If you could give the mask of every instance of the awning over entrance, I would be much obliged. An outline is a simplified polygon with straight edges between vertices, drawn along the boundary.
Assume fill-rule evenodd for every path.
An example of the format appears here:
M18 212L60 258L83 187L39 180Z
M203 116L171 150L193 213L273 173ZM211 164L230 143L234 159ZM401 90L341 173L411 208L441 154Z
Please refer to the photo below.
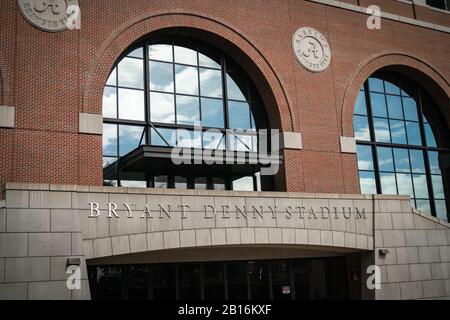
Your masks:
M148 145L143 145L119 159L118 163L114 163L104 168L104 178L113 177L118 169L121 172L144 172L150 175L162 175L166 174L175 175L224 175L231 174L236 176L252 174L260 171L263 167L280 166L282 162L282 155L270 155L253 152L214 150L207 150L188 148L157 147Z

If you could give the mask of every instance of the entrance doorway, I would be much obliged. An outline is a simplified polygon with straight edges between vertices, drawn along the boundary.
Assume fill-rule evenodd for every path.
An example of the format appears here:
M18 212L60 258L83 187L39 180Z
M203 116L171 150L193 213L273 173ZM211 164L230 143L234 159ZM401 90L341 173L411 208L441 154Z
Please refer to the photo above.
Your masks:
M136 300L299 300L348 299L348 295L345 258L341 257L308 259L218 262L212 262L152 265L89 266L88 271L92 298L96 300L119 300L123 299Z

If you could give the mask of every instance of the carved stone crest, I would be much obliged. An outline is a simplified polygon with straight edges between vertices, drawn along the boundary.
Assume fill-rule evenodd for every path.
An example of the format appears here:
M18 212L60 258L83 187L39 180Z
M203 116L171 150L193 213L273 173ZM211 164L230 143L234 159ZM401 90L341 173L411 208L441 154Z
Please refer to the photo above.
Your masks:
M38 28L45 31L55 32L67 29L67 22L70 16L67 9L71 6L78 6L78 0L18 0L18 5L22 14L30 24Z
M325 37L318 31L312 28L304 27L296 31L293 36L293 47L294 53L303 67L312 72L320 72L325 70L329 66L331 59L331 51L328 43Z

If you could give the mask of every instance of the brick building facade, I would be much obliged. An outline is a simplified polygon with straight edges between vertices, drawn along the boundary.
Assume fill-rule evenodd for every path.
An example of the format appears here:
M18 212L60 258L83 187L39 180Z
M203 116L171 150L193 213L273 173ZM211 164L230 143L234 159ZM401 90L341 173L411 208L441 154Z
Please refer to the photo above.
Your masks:
M182 238L183 227L156 229L157 235L146 226L143 230L124 227L127 231L100 231L85 221L89 201L100 202L105 194L108 202L127 203L129 193L135 193L146 199L152 193L163 195L156 189L140 190L105 187L102 160L102 102L105 85L112 70L128 49L144 38L171 36L192 38L213 46L237 62L254 85L264 105L270 127L285 133L282 166L273 183L274 194L235 194L230 191L171 191L182 202L192 192L203 197L247 197L246 201L256 195L263 204L266 197L275 204L278 198L314 199L319 209L322 200L347 199L354 208L359 200L374 221L352 231L345 227L317 226L260 226L264 232L280 232L280 240L274 235L258 243L256 226L246 225L236 243L245 247L264 244L277 244L293 250L285 256L291 258L317 256L322 249L330 257L331 248L345 248L341 255L355 254L359 272L365 277L363 267L374 263L382 266L383 289L374 294L354 283L347 284L350 298L392 298L397 299L450 297L449 223L411 209L408 199L393 195L377 196L361 195L354 131L355 102L360 89L371 75L382 70L410 78L431 97L444 123L444 132L448 132L450 121L449 96L450 12L430 7L422 0L303 0L121 1L80 1L81 29L48 32L35 27L22 14L17 1L1 0L0 5L1 36L0 55L0 198L5 200L0 210L0 249L0 298L48 298L53 289L70 298L88 298L93 292L73 293L63 288L64 276L44 275L35 279L8 274L12 269L25 270L29 259L44 259L41 265L45 270L54 265L61 268L67 257L80 257L83 265L122 264L122 254L149 252L148 264L157 261L150 252L176 248L214 247L214 231L219 225L206 227L209 233L206 240L199 240L205 226L195 226L196 240L192 246L182 240L175 247L165 244L150 248L154 237L170 237L169 231ZM321 31L331 48L331 64L323 72L311 72L301 66L292 48L293 35L300 27L308 27ZM381 9L381 29L371 30L367 27L366 7L377 4ZM449 173L448 156L444 155L441 166L448 208ZM62 243L67 240L71 244L55 253L49 244L54 233L59 234ZM40 215L38 226L26 228L26 216L33 212ZM377 251L387 248L393 258L388 263ZM231 253L224 260L245 259L245 253ZM219 227L231 237L238 226ZM144 247L133 250L131 243L139 243L143 237ZM54 229L53 220L64 221L63 227ZM68 201L57 204L58 199L47 199L59 195ZM308 231L310 238L302 239L300 230ZM295 253L296 245L300 251L306 250L313 255ZM245 242L241 239L250 232L252 240ZM118 255L118 260L95 260ZM224 247L235 243L216 240ZM117 193L126 199L110 200ZM91 194L82 205L79 198ZM355 261L347 257L347 269ZM41 240L41 248L30 248ZM260 256L272 259L271 252ZM127 261L140 261L137 255ZM177 261L167 256L166 261ZM17 225L8 225L18 219Z

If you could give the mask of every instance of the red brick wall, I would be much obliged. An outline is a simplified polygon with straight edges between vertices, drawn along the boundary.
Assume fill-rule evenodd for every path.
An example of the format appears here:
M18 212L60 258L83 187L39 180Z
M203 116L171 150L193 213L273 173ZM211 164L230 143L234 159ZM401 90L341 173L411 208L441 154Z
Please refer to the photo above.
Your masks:
M399 15L410 18L414 18L413 5L409 4L395 0L359 0L360 5L364 7L368 7L371 5L375 5L379 6L382 12L390 13L392 14Z
M450 27L450 13L443 12L438 10L434 10L427 7L420 6L416 6L416 15L417 19L424 21L430 22L448 27Z
M43 32L31 26L20 14L15 1L0 1L0 40L1 104L16 106L16 129L0 129L0 186L6 182L60 183L102 185L101 136L78 135L78 112L100 113L102 88L111 67L122 51L141 36L163 28L186 27L205 30L210 33L196 31L196 35L215 44L235 57L248 72L261 91L273 125L287 131L302 132L304 149L300 151L288 150L285 154L284 177L278 177L279 188L291 191L358 193L359 189L355 155L340 154L339 136L352 134L351 118L353 101L358 87L372 65L378 68L390 63L389 59L370 64L385 52L407 54L410 61L418 61L424 66L424 72L434 72L433 77L448 95L450 36L444 33L383 19L381 30L370 31L366 27L367 15L306 1L294 0L170 0L88 1L80 0L82 23L81 30L56 33ZM292 53L291 42L293 31L304 26L316 28L326 36L332 49L332 59L330 67L322 73L310 73L301 67ZM412 16L412 8L404 3L386 0L377 2L397 14ZM443 24L449 21L430 13L421 15L421 19ZM367 1L361 0L363 6Z

